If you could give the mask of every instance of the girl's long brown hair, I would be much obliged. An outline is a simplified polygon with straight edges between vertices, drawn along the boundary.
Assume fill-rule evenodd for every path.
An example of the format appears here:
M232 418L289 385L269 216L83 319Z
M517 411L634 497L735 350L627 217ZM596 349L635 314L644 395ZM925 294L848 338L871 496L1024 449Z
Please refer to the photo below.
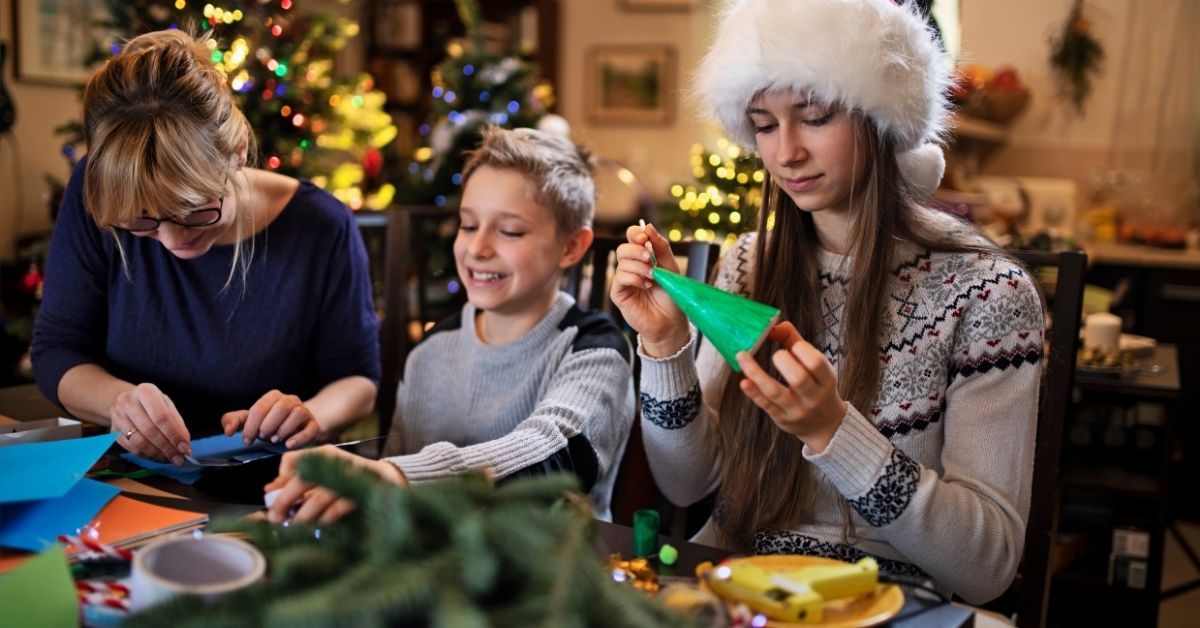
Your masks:
M881 377L881 333L884 318L882 308L892 280L896 245L901 240L935 251L997 251L966 225L947 229L948 221L918 204L921 199L899 173L894 142L860 113L853 112L855 150L867 150L864 170L851 192L854 220L847 253L852 258L842 328L856 333L840 333L842 354L832 357L840 364L838 382L840 397L861 411L868 412L877 398ZM723 385L716 424L722 449L717 523L728 540L741 550L752 550L754 534L761 529L793 527L811 517L813 504L820 493L833 491L816 478L802 454L803 442L783 432L739 390L736 377L730 376ZM754 271L750 283L752 299L781 308L783 320L791 321L806 340L817 341L822 331L821 287L817 236L811 213L798 208L768 177L764 184L763 206L759 216ZM754 357L775 377L779 377L769 358L781 346L766 341ZM843 503L844 523L849 526L849 512ZM768 234L768 218L774 213L774 227Z

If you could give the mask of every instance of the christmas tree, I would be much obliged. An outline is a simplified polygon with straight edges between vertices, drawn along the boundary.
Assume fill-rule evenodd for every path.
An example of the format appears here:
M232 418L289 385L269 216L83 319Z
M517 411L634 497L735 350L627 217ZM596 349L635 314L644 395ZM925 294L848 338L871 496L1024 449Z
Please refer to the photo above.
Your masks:
M171 28L189 28L201 33L212 31L212 60L226 74L238 105L256 133L261 153L259 163L269 169L306 178L327 189L353 209L383 209L392 202L395 186L383 180L383 149L398 133L388 114L383 111L384 95L375 89L370 75L342 76L332 75L332 56L360 31L355 21L327 13L297 11L297 5L304 0L253 0L218 3L181 0L107 0L110 19L99 25L112 34L109 41L100 42L96 60L118 53L123 41L146 32ZM76 146L84 141L80 123L71 123L60 130L68 137L63 153L73 162Z
M264 521L230 520L215 522L210 529L242 533L268 556L269 579L211 602L195 596L177 598L127 619L124 626L294 627L299 626L691 626L698 621L675 613L630 586L616 583L596 554L591 537L593 522L587 500L578 494L574 476L562 475L515 480L495 489L481 474L403 488L385 482L371 472L352 469L347 461L313 454L300 461L300 475L353 500L360 508L333 525L271 525Z
M724 137L718 140L718 150L714 152L707 151L699 144L693 146L691 160L694 183L672 185L670 191L671 199L662 204L658 227L674 241L690 238L703 241L722 240L732 241L739 234L754 228L754 215L761 206L761 190L765 175L758 155L744 150Z
M422 146L415 151L404 175L407 181L399 193L406 202L455 208L460 197L465 151L479 146L481 129L487 125L515 128L536 126L553 104L554 94L550 83L538 79L538 68L515 53L503 54L489 49L484 40L480 10L476 0L456 0L457 9L467 34L465 40L451 42L447 49L447 58L435 68L432 77L432 118L421 126Z

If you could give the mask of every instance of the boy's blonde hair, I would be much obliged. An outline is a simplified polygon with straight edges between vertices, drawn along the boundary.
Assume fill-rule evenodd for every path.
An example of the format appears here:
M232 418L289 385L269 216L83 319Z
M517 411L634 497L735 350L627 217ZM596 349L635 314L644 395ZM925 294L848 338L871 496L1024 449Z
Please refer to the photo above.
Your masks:
M213 64L207 36L196 37L176 29L148 33L133 39L88 81L84 94L84 129L88 152L84 184L84 204L98 227L111 230L118 224L146 215L161 219L226 196L226 181L233 183L235 193L244 187L244 177L237 177L243 147L251 157L257 152L248 121L233 102L231 90L222 72ZM239 214L235 224L234 268L241 259L243 275L251 255L241 255L241 240L253 227L248 225L252 212L238 202Z
M566 138L530 128L508 129L490 126L483 129L481 146L469 154L463 173L463 187L478 169L485 166L513 169L526 176L534 185L536 201L554 216L557 230L561 234L571 234L592 224L596 201L596 194L591 154Z

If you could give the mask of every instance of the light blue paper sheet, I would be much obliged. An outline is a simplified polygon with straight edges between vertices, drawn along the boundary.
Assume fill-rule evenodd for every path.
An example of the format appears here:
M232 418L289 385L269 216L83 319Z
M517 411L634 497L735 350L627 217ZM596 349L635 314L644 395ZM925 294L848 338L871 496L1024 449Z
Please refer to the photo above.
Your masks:
M240 431L231 436L219 435L196 439L191 442L192 456L196 458L208 458L231 459L244 462L288 451L284 445L258 439L249 446L244 445ZM121 457L142 467L186 484L192 484L202 476L205 467L188 463L178 466L168 462L160 462L127 453Z
M116 439L116 433L85 438L14 445L0 447L0 504L61 497L69 491Z
M120 492L120 488L83 477L66 494L60 497L34 501L0 505L0 546L35 551L39 551L56 542L58 534L77 534L80 528L89 523L108 502Z

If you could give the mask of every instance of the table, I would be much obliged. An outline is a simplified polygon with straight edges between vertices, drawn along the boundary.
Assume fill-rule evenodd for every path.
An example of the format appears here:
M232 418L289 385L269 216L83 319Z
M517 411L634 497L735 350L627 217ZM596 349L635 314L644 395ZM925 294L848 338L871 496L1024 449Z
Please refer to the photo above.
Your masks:
M0 417L8 418L18 421L27 421L65 416L61 410L42 395L36 384L24 384L0 388Z
M261 509L261 484L274 476L271 458L246 464L243 469L258 465L238 483L231 480L218 483L209 483L209 487L225 492L215 495L204 490L205 484L188 485L160 476L138 480L119 479L114 481L130 497L165 506L207 513L211 516L241 516ZM997 620L985 612L969 607L922 597L912 589L905 587L905 604L895 619L887 625L907 628L924 627L956 628L975 625L977 618L983 624L995 624ZM692 577L698 564L705 561L716 562L731 555L726 551L660 535L660 543L669 543L679 549L679 559L674 566L661 566L659 572L664 579ZM44 400L35 388L17 387L23 390L6 389L8 394L0 398L0 414L7 413L30 420L43 418ZM597 521L596 550L602 557L616 552L627 557L632 555L632 527ZM367 443L364 447L374 447L379 443Z

